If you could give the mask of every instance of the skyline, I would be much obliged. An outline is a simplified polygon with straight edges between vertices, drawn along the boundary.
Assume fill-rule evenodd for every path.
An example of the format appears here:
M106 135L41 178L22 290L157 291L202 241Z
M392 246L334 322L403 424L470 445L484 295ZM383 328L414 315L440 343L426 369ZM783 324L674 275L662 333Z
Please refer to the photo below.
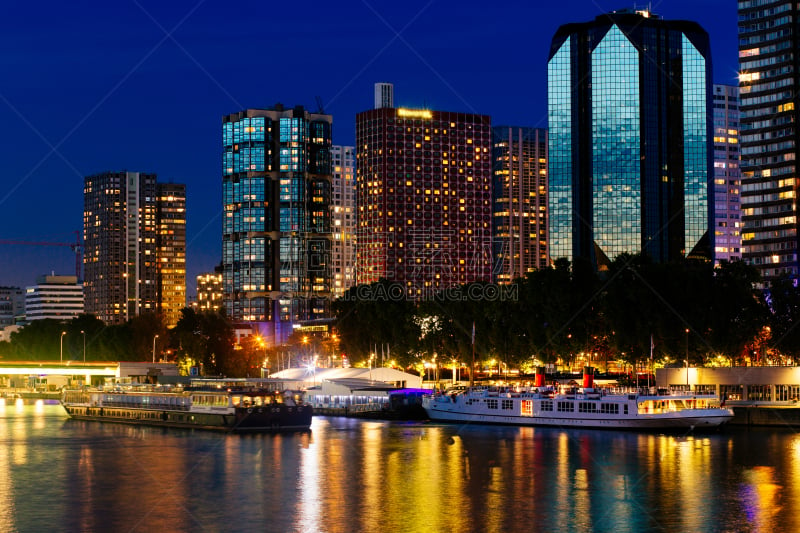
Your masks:
M0 115L6 125L2 147L6 178L0 197L0 240L74 242L74 230L82 230L83 177L106 170L156 173L160 182L187 184L187 295L195 295L195 276L214 269L221 255L221 116L248 108L301 105L316 112L318 96L326 112L333 116L333 144L353 146L356 113L372 108L373 83L383 81L395 84L395 105L491 115L493 125L547 127L547 59L551 38L561 24L588 21L611 10L631 7L631 2L575 1L560 5L505 5L488 13L476 2L454 4L429 1L387 6L361 2L340 6L304 3L295 11L303 17L277 16L267 4L226 5L201 1L172 5L133 1L119 6L90 1L78 8L56 3L11 6L3 36L6 46L4 83L0 87ZM691 1L653 2L651 11L665 18L697 21L711 36L714 83L736 84L737 52L736 4L721 0ZM68 247L1 245L5 256L15 258L0 265L0 285L29 286L43 273L73 274L75 257Z

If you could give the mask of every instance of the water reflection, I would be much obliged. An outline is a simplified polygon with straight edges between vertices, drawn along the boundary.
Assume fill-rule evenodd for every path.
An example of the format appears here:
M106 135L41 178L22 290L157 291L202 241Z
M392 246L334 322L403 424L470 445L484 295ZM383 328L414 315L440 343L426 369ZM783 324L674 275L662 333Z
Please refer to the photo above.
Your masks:
M98 530L353 531L595 531L728 531L799 530L796 514L800 476L800 437L789 432L729 430L720 434L687 437L615 432L378 422L316 417L311 431L278 435L233 435L64 420L60 407L44 406L25 406L21 413L11 406L0 414L0 468L9 475L0 476L0 530Z

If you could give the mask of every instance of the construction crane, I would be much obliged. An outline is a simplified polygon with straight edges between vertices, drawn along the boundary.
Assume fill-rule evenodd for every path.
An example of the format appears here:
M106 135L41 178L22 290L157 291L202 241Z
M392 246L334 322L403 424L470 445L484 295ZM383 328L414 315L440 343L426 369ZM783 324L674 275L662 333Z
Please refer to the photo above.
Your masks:
M81 272L83 245L81 242L80 237L81 232L77 230L73 232L76 240L72 243L58 242L32 241L14 240L0 240L0 245L20 245L43 246L51 246L68 247L75 253L75 274L78 280L82 280Z

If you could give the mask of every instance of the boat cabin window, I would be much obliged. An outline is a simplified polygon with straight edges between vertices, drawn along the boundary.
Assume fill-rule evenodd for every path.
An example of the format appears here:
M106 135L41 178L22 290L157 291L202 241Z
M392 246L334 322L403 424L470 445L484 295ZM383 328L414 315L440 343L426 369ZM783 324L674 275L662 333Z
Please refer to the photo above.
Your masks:
M219 407L228 405L228 399L226 395L216 394L199 394L191 396L193 405L211 407L209 406Z
M751 401L772 401L771 387L768 385L747 385L747 399Z
M557 403L557 411L560 412L574 412L574 402L572 401L560 401L558 402Z
M800 397L800 385L776 385L775 388L776 401L797 401Z
M726 385L722 384L720 387L720 397L725 398L729 400L743 400L743 386L738 384L734 385Z

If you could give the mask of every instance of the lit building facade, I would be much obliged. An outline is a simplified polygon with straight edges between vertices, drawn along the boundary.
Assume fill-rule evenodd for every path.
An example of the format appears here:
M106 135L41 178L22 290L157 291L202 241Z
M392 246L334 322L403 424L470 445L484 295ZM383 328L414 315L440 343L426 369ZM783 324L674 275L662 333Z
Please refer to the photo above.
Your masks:
M222 308L223 302L223 286L222 273L209 273L201 274L196 277L196 287L197 293L196 306L199 311L218 311Z
M402 108L380 108L359 113L356 118L356 203L358 214L356 248L356 282L360 284L376 282L382 278L402 284L408 298L423 299L442 289L476 281L491 281L492 170L490 117L485 115Z
M758 269L765 284L782 275L788 275L796 279L798 274L797 175L798 145L798 88L800 84L800 55L798 49L800 6L796 0L739 0L738 4L741 172L742 258Z
M84 282L85 310L108 324L122 323L145 312L159 313L166 326L174 326L185 303L185 184L158 184L156 175L124 171L102 173L86 177L84 183Z
M124 172L106 172L86 177L84 181L84 278L85 310L108 324L123 323L142 313L157 312L158 291L156 250L157 234L156 217L157 179L155 174Z
M715 84L713 88L714 158L714 262L716 266L723 260L741 259L740 181L741 177L739 143L739 94L738 87L734 86Z
M25 299L25 321L48 319L67 321L76 318L84 312L84 300L83 287L75 276L46 275L37 277L37 284L26 288Z
M165 326L169 328L174 327L181 317L181 310L186 307L186 190L185 184L159 183L157 187L157 256L158 304Z
M547 243L547 129L502 126L493 128L493 146L492 151L493 173L493 266L494 280L499 283L508 283L535 270L549 265Z
M25 309L25 293L20 287L0 287L0 327L10 326L15 324L24 317Z
M560 26L553 39L548 64L549 170L549 243L551 259L585 257L601 270L620 253L647 253L654 261L662 262L690 256L710 260L714 234L708 231L712 217L708 202L713 163L709 140L711 133L711 78L709 35L696 23L685 21L666 21L646 11L625 10L599 16L592 22Z
M331 132L332 116L310 112L299 106L288 110L279 104L270 109L249 109L223 117L223 206L222 257L224 304L229 316L235 321L248 322L264 337L274 342L284 342L297 322L328 317L331 290L330 275Z
M331 154L332 162L332 189L331 212L332 236L331 268L332 294L334 298L340 297L355 283L355 240L356 222L355 199L355 146L332 146Z

